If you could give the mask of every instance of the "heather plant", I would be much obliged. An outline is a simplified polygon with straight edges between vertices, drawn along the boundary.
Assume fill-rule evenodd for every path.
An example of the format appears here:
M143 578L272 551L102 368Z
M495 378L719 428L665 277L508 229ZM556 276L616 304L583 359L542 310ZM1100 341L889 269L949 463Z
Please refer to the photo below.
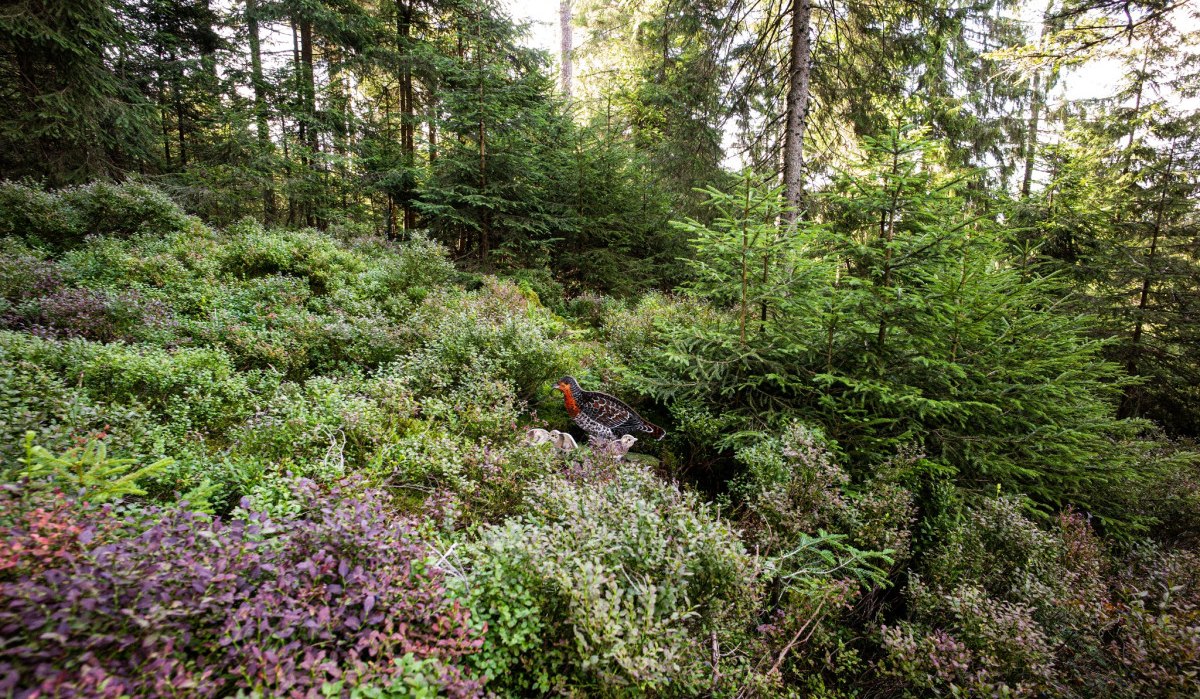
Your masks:
M1111 594L1089 619L1096 630L1084 652L1068 654L1071 680L1094 694L1125 698L1149 696L1194 696L1200 689L1200 558L1194 551L1183 549L1165 551L1155 546L1144 546L1131 553L1124 565L1111 576Z
M113 292L81 288L66 288L47 293L38 298L28 300L18 305L8 314L7 325L42 337L61 338L80 337L100 342L110 342L118 340L135 340L170 327L173 323L170 310L162 301L146 298L136 291Z
M754 565L726 525L689 495L629 465L606 482L579 483L553 475L530 489L527 516L484 529L479 539L461 552L462 577L454 582L457 593L487 626L484 645L471 662L500 690L518 693L555 691L606 696L650 692L687 695L710 676L704 651L688 642L689 636L712 628L723 610L753 598Z
M760 530L771 533L770 539L786 541L798 533L813 532L820 527L829 527L848 507L843 492L850 478L835 461L820 433L797 423L792 425L781 440L765 439L738 450L737 456L745 469L731 487L731 493L741 498L753 518L761 522Z
M311 515L281 522L250 512L245 520L223 521L180 509L131 513L122 521L108 508L81 506L48 510L29 494L11 490L0 496L0 520L5 523L4 571L0 571L0 628L13 643L0 651L0 692L94 696L202 696L237 691L276 696L349 695L347 687L403 687L403 673L416 667L430 685L451 696L479 696L481 683L454 667L479 646L468 612L445 596L441 572L427 564L427 551L406 522L389 516L378 494L346 484L323 492L310 485L301 494ZM49 556L45 543L50 536L71 536L74 542ZM42 519L70 516L66 535ZM23 512L41 508L35 529ZM41 575L27 574L34 564L45 570Z
M980 498L969 504L960 524L942 536L942 542L932 549L923 561L924 577L935 587L949 589L963 584L978 585L997 598L1039 606L1054 605L1066 591L1063 565L1060 559L1061 541L1051 532L1046 530L1030 519L1019 498L1010 496Z
M63 286L63 273L57 264L21 245L8 245L0 254L0 297L11 303L44 296L54 292Z

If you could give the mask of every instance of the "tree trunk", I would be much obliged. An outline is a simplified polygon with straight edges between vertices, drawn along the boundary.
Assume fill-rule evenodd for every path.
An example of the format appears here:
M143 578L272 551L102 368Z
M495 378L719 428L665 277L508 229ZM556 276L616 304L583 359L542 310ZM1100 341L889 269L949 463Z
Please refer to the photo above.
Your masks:
M312 21L305 19L300 22L300 47L302 87L304 104L304 116L307 122L307 144L314 155L319 147L315 122L316 109L315 100L315 81Z
M1126 366L1127 373L1131 376L1140 375L1139 357L1145 322L1145 312L1148 307L1149 297L1155 274L1154 268L1172 174L1175 151L1172 147L1162 181L1162 188L1153 226L1139 298ZM1138 413L1138 406L1141 391L1139 386L1128 386L1118 412L1119 417L1132 417Z
M1043 88L1041 71L1034 69L1030 90L1030 115L1024 147L1024 154L1025 160L1021 191L1021 196L1026 199L1031 193L1032 179L1036 162L1036 154L1040 124L1040 113L1045 101L1045 90L1049 85ZM1050 30L1050 14L1054 0L1048 0L1045 15L1043 16L1039 40L1044 41Z
M257 0L246 0L245 13L248 31L251 63L251 79L254 95L254 108L258 141L264 156L270 154L273 148L270 136L266 98L266 85L263 74L261 55L261 41L259 32ZM265 168L267 180L262 193L264 212L264 219L269 222L274 220L276 214L274 193L269 166Z
M319 149L318 131L316 127L314 52L313 26L310 19L302 18L299 22L300 87L302 102L302 141L305 146L304 163L311 172L317 171L317 161L315 157ZM313 197L310 195L305 203L305 225L312 226L319 225L315 211Z
M792 0L792 26L787 113L784 148L784 162L783 175L787 210L784 215L784 222L790 226L795 224L804 195L804 172L803 141L810 94L811 48L810 36L811 10L811 0Z
M400 81L401 141L404 166L410 175L415 167L415 133L416 123L410 41L413 11L412 0L396 0L397 24L397 43L401 54ZM407 192L403 205L404 230L412 230L415 226L415 212L411 205L411 198Z
M573 67L571 54L573 41L572 18L572 0L560 0L560 29L561 41L560 50L561 72L560 80L562 92L565 98L570 100L572 93L572 71Z
M1035 70L1032 79L1030 94L1031 105L1026 137L1024 170L1021 191L1022 198L1029 198L1031 191L1032 178L1035 166L1038 141L1038 131L1040 123L1040 113L1043 97L1041 93L1041 75L1040 71Z
M432 168L437 159L437 104L436 97L432 92L432 87L427 95L428 125L428 155L430 168Z
M487 164L487 144L485 90L482 42L482 35L477 40L476 50L478 75L479 118L478 127L479 177L479 192L481 197L485 195L487 189L488 181L486 168ZM481 217L480 238L480 260L486 269L490 250L490 211L484 207Z
M178 142L178 151L180 166L180 171L186 170L187 162L184 110L182 94L179 83L183 78L181 69L171 82L172 88L172 98L176 121L176 127ZM172 51L168 56L168 63L174 67L176 63L176 56Z

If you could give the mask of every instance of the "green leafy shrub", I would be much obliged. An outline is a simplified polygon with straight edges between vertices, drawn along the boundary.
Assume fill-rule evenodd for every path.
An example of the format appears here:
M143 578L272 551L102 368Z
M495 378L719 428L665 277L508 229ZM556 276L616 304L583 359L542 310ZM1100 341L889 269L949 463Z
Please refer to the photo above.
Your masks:
M131 181L118 184L99 181L90 184L48 193L27 185L8 182L0 183L0 235L14 235L43 242L57 249L69 248L79 244L88 235L127 237L143 232L166 233L184 227L189 219L176 204L158 189Z
M82 212L62 201L60 196L26 184L5 181L0 183L0 237L15 236L34 241L41 241L56 247L64 247L81 239L87 229Z
M360 258L336 243L333 239L312 230L292 231L276 230L268 231L255 221L247 219L226 229L227 243L220 248L218 262L222 271L239 278L249 278L283 273L305 279L315 294L321 294L343 287L349 279L364 270L365 266Z
M554 341L555 329L547 315L537 309L511 284L489 279L487 291L454 295L444 294L427 299L414 315L412 323L421 330L423 344L419 349L398 362L394 371L409 377L415 390L422 395L459 387L471 388L471 379L484 375L506 382L520 399L529 399L545 387L548 382L565 371L563 352Z
M236 371L227 354L217 349L183 348L173 351L146 345L129 346L117 344L104 345L79 339L64 341L42 340L18 333L0 332L0 351L11 361L26 361L75 380L90 398L111 404L141 406L167 422L176 433L199 429L220 432L252 413L255 393L272 389L274 381L267 374Z
M159 189L133 181L115 184L102 181L97 181L90 184L62 190L59 195L64 204L78 211L85 224L85 231L90 234L120 237L127 237L144 232L161 234L182 228L187 224L188 218L181 208Z
M720 609L753 596L754 566L729 528L692 497L634 468L623 468L607 483L576 483L554 476L531 489L526 518L489 528L462 554L465 577L454 583L475 617L489 625L484 645L472 661L498 688L519 693L534 691L586 692L597 696L620 695L642 691L688 695L694 683L707 676L703 651L689 644L688 636L712 621Z

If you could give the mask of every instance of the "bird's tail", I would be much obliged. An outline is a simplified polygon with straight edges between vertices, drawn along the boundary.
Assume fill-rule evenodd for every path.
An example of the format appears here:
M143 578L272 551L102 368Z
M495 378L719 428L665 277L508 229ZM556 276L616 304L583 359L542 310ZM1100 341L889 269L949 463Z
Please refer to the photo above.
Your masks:
M641 430L648 433L656 440L660 441L666 436L666 431L662 428L644 421Z

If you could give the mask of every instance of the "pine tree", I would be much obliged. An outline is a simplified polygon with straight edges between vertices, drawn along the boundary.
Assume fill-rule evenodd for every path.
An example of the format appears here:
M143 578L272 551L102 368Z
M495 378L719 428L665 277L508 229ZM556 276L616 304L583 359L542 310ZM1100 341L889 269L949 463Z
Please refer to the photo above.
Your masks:
M1198 187L1197 134L1200 112L1176 106L1178 92L1185 91L1194 74L1190 56L1177 50L1172 27L1168 23L1149 23L1143 40L1120 51L1130 77L1114 97L1076 106L1067 119L1066 137L1044 151L1051 178L1029 212L1051 267L1065 271L1075 279L1079 306L1099 313L1103 324L1098 333L1113 340L1108 354L1142 382L1128 387L1120 400L1121 415L1150 417L1180 435L1200 434L1200 411L1195 410L1196 386L1200 379L1200 354L1195 350L1200 333L1200 249L1196 244Z
M866 141L866 159L840 177L820 200L821 221L804 221L793 234L774 226L781 203L779 190L757 191L746 182L735 191L709 193L717 213L712 224L685 223L697 247L692 295L712 301L716 312L671 327L667 360L642 367L648 387L677 410L718 412L728 425L724 444L737 444L758 431L776 432L795 419L820 426L862 474L892 455L900 445L916 442L936 467L953 475L960 487L982 491L1000 486L1026 493L1045 504L1077 503L1105 516L1119 516L1109 484L1115 479L1133 477L1130 455L1114 445L1131 438L1138 425L1117 420L1113 400L1122 385L1120 367L1102 356L1102 342L1087 337L1088 319L1063 311L1054 279L1032 278L1007 260L1002 232L963 195L972 176L945 169L945 154L916 132L895 132Z
M44 177L52 185L73 183L134 169L151 158L150 105L136 92L133 65L128 65L133 47L128 29L122 23L127 6L116 0L65 0L50 2L27 0L10 4L0 16L0 94L5 95L0 106L0 174L6 177Z

